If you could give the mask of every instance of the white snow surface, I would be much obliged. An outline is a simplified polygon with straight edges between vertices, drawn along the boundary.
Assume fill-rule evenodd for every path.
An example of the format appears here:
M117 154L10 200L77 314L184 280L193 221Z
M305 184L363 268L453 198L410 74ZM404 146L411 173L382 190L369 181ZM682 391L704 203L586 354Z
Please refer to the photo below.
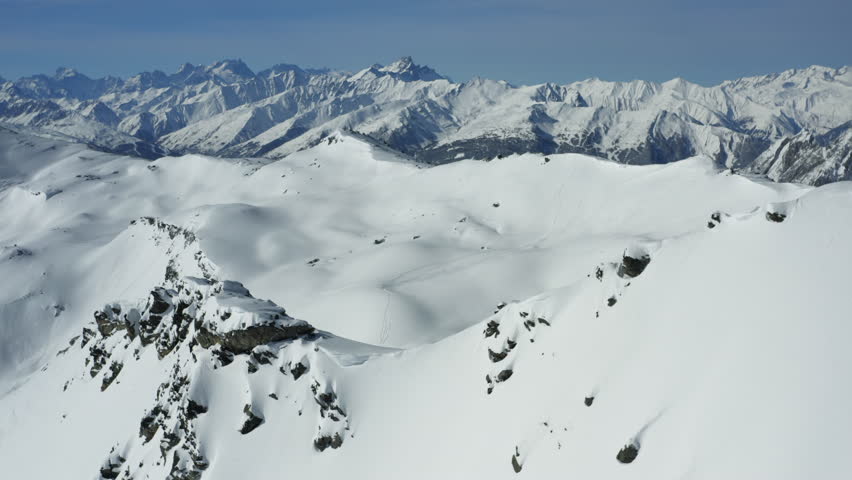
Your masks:
M202 479L264 478L431 479L437 478L760 479L847 478L852 389L847 369L852 363L846 281L852 261L852 184L841 182L817 188L772 182L719 170L704 156L659 166L628 166L581 155L518 155L488 162L464 160L430 169L340 131L316 146L271 163L190 155L149 161L95 152L71 144L0 130L0 288L0 458L4 479L99 478L105 465L121 463L117 478L167 478L174 457L162 454L163 426L150 443L140 437L140 420L161 397L157 387L180 372L188 381L169 401L170 416L189 398L208 410L186 423L207 463ZM90 376L89 345L69 344L105 305L142 305L171 270L189 282L223 281L224 292L202 304L210 317L229 309L229 332L286 313L286 322L310 322L318 334L262 346L224 366L217 364L212 351L186 341L161 359L152 346L114 334L101 342L124 367L109 388L101 387L109 368ZM639 276L623 275L622 255L651 260ZM318 451L312 439L340 434L343 445ZM264 421L245 436L239 431L249 411ZM616 460L618 452L630 443L639 449L632 464ZM269 366L254 360L265 353L275 356ZM293 366L299 362L308 370L297 379Z

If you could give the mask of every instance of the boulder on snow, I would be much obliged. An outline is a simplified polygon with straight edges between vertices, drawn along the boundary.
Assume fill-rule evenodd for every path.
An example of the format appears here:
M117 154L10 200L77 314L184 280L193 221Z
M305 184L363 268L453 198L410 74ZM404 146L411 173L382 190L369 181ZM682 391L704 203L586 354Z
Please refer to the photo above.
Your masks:
M499 335L499 324L496 320L492 320L488 322L484 331L484 334L486 338L494 336L495 337Z
M515 450L515 454L513 454L511 461L512 466L515 473L520 473L522 469L522 464L519 459L520 456L518 448L516 446Z
M258 416L253 413L250 405L245 405L243 411L247 417L239 431L243 435L247 434L259 427L264 421L263 417Z
M632 256L625 253L622 258L622 262L619 266L617 272L620 277L634 278L639 276L645 269L651 260L649 255L645 254Z
M766 214L766 218L767 220L772 222L779 223L783 222L786 218L786 215L782 213L777 212L767 211Z
M330 447L334 449L340 448L343 442L341 437L337 432L333 435L321 435L317 437L314 441L314 447L317 451L321 452L325 450Z
M488 351L489 358L493 363L497 363L505 359L509 352L508 350L501 351L499 352L495 352L489 348Z
M708 221L707 226L710 229L714 228L721 223L722 219L722 213L718 211L717 211L710 215L710 221Z
M627 464L631 463L635 460L638 455L639 449L639 445L635 442L624 446L617 454L616 458L620 463Z

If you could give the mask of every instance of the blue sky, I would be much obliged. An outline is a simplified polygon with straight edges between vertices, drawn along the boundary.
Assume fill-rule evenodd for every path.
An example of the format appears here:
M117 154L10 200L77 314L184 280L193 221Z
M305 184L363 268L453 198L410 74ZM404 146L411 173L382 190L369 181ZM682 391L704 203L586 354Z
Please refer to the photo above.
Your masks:
M276 63L355 70L374 63L387 63L406 54L456 80L466 80L475 75L523 84L551 81L561 83L592 77L614 80L644 79L662 81L678 76L703 84L714 84L725 79L817 64L835 66L852 64L849 27L852 22L852 2L845 0L709 0L704 2L685 0L588 0L583 2L546 0L422 0L414 2L382 0L316 0L309 2L238 0L155 0L127 2L123 0L0 0L0 76L13 79L24 74L53 72L57 66L71 66L91 76L110 74L129 76L140 71L158 69L173 73L182 62L209 63L222 58L241 58L256 71Z

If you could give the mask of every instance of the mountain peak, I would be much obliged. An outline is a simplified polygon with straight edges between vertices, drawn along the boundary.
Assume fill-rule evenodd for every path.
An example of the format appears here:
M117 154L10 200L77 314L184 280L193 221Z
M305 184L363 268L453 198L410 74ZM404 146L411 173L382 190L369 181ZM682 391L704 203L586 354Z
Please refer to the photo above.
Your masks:
M434 70L428 66L415 64L411 56L404 56L387 66L377 69L381 72L390 74L404 81L431 81L443 79L446 80L447 78L439 74Z
M216 78L226 83L234 83L255 77L255 73L240 59L224 59L216 62L206 68L207 72Z
M179 74L186 74L196 70L198 67L188 62L186 62L181 65L176 73Z
M401 72L409 70L416 66L411 56L404 56L394 62L386 67L384 67L384 71L395 72Z
M73 68L65 67L59 67L56 71L54 77L55 79L60 80L66 78L80 76L81 74Z

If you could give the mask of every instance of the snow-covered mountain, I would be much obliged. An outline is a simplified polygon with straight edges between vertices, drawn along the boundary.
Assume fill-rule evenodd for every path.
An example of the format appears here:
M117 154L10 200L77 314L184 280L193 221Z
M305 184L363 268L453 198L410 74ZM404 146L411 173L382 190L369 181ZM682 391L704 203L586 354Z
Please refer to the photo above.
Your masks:
M100 150L157 158L167 151L173 154L200 153L219 156L279 158L315 144L336 130L355 130L419 161L435 164L464 159L489 159L514 153L583 153L630 164L667 163L700 154L711 157L719 165L758 172L786 170L785 181L828 182L850 178L846 170L831 169L836 159L814 155L784 160L797 168L767 165L765 156L776 142L792 141L803 134L822 135L852 120L852 70L815 67L725 82L708 88L679 79L663 83L641 81L613 82L592 79L565 85L551 84L522 86L478 78L458 84L406 56L388 66L374 65L355 73L303 69L293 65L278 65L256 74L241 60L223 60L208 66L184 65L175 73L145 72L125 80L115 78L91 79L71 69L59 69L53 77L38 75L4 83L0 92L0 122L78 140ZM832 150L843 150L842 137L829 135Z
M370 137L340 130L277 161L187 155L150 161L93 150L82 145L5 128L0 135L0 277L8 280L0 291L0 464L7 478L190 479L274 478L423 479L441 478L758 479L846 478L852 387L845 370L852 362L845 280L852 262L852 183L812 187L735 174L705 155L663 165L627 165L577 154L522 154L486 161L463 160L436 166L416 162ZM397 83L398 68L361 71L364 82ZM229 68L184 71L186 77L211 74L213 84L246 72ZM277 69L311 83L328 74L304 72L284 66ZM788 142L785 151L823 142L815 136ZM456 85L438 79L412 84Z

